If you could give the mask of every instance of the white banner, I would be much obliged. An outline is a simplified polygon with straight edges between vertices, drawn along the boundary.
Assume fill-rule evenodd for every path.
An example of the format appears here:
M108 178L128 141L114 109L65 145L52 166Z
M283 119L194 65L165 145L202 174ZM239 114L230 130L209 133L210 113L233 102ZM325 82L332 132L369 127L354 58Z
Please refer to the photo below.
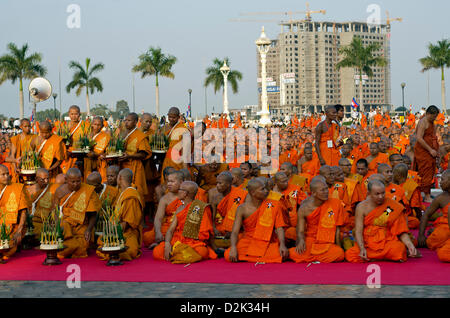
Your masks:
M295 78L295 73L283 73L282 75L285 79L288 78Z
M266 82L273 82L273 78L271 77L266 77ZM261 78L257 78L257 83L261 83L262 81L262 79Z
M283 78L283 83L286 84L292 84L296 82L295 78L285 78L284 80Z

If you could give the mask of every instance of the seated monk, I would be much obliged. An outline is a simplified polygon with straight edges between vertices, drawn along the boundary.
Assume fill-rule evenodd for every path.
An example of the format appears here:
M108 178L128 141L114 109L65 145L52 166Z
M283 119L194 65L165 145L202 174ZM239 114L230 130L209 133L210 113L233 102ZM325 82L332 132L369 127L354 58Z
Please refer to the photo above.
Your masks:
M87 251L88 246L91 239L92 231L95 225L96 217L101 208L101 202L93 186L82 183L82 174L78 168L70 168L66 174L66 178L67 182L59 187L55 193L55 198L58 203L60 210L60 217L62 217L62 225L64 229L64 245L67 247L57 255L61 258L84 258L88 256Z
M163 179L162 183L158 185L155 189L155 196L156 202L160 202L161 198L168 192L167 187L167 179L168 175L176 171L175 168L169 166L165 168L162 173L163 175ZM144 242L145 240L145 235L144 237Z
M168 175L166 180L168 192L158 202L158 206L154 222L154 227L152 230L145 232L143 237L144 245L152 248L164 240L164 236L172 221L173 216L176 210L182 203L179 199L178 196L179 187L183 181L184 177L183 173L179 171L174 171Z
M405 164L397 164L393 170L393 182L403 188L406 201L405 203L407 218L408 216L408 227L411 229L417 229L420 224L420 219L422 215L424 209L418 183L411 179L408 179L408 168Z
M407 165L409 170L408 171L408 179L411 179L417 183L419 183L420 185L421 179L421 178L418 173L419 172L411 170L412 166L412 162L409 156L405 155L401 158L403 158L403 163Z
M142 235L142 224L144 203L137 189L132 186L133 174L131 169L125 168L120 171L118 177L118 183L120 194L116 202L116 211L119 211L119 221L121 225L125 241L125 245L129 248L124 252L118 255L122 261L123 260L130 261L137 258L141 255ZM97 251L97 255L104 260L108 259L109 256ZM98 244L101 249L103 243L100 236Z
M242 169L238 168L233 168L231 169L232 179L232 185L241 189L244 189L246 186L248 182L248 178L247 180L245 179L243 174Z
M363 201L366 199L367 195L367 190L368 176L369 178L368 171L368 164L366 160L364 159L359 159L356 164L358 176L359 174L362 178L358 183L356 186L352 196L351 201L352 210L354 211L358 203Z
M345 183L347 186L348 195L350 199L352 198L355 188L358 183L357 179L352 178L351 169L352 165L349 160L345 158L341 158L339 161L339 168L341 169L342 175L338 172L337 179L340 183L341 182Z
M280 172L281 172L285 173L289 180L289 183L300 187L305 193L309 193L309 175L304 174L300 176L301 175L294 174L294 166L289 162L284 162L280 167Z
M389 165L394 169L397 164L403 163L403 158L401 154L395 153L389 156Z
M450 257L448 251L448 241L450 237L450 232L448 218L448 210L450 206L450 170L446 170L441 176L441 182L440 184L443 192L437 196L426 210L420 221L418 240L419 246L423 247L427 246L428 248L437 252L438 258L442 261L448 262ZM431 215L439 209L442 211L442 216L436 219L433 224L434 228L433 232L426 239L425 234L426 228Z
M284 172L277 172L274 177L274 184L273 191L277 192L282 194L287 209L286 213L285 222L289 227L286 229L285 234L286 239L296 240L296 230L295 228L297 224L297 211L302 201L306 199L306 194L302 191L300 187L292 184L288 184L288 178Z
M384 183L378 180L370 180L368 183L368 194L367 199L358 204L355 214L355 236L356 244L345 252L345 259L350 262L361 262L375 260L384 260L399 261L403 262L407 260L407 247L410 257L415 257L419 255L415 247L408 234L409 230L404 215L404 206L391 199L385 197L386 192Z
M200 183L200 187L206 191L208 191L216 186L217 181L217 177L220 173L224 171L228 171L228 165L225 163L221 163L214 162L200 166L197 166L199 171Z
M117 198L119 194L119 189L116 187L111 186L106 184L102 184L102 178L100 173L96 171L94 171L87 176L86 181L87 184L95 187L95 192L99 195L99 199L103 202L108 201L110 205L114 206Z
M0 225L5 224L10 230L10 242L9 242L11 249L7 252L0 255L3 255L3 260L7 259L15 253L25 234L28 203L27 195L23 184L10 182L10 176L8 168L4 165L0 165Z
M195 199L203 202L206 203L208 202L208 193L204 190L200 188L198 188L197 193ZM192 176L189 171L188 169L180 169L182 170L178 170L183 173L184 178L183 181L192 181Z
M173 263L182 263L187 264L209 259L217 259L217 255L208 245L209 240L213 236L213 232L211 214L211 209L209 205L195 198L198 187L197 184L191 181L184 181L181 185L179 191L179 199L184 202L183 205L179 206L176 211L172 222L165 236L165 241L156 246L153 251L153 255L154 259L171 261Z
M406 200L404 189L400 186L392 182L393 180L393 171L391 167L387 164L380 164L377 169L377 174L382 175L384 180L386 192L386 197L394 200L401 204L407 209L407 198Z
M280 263L288 257L288 250L285 245L284 228L286 225L283 220L281 209L278 202L267 199L269 190L261 179L255 178L248 183L249 199L238 207L234 224L231 236L231 247L227 249L224 256L227 261L234 262L240 261L272 263ZM243 234L238 239L240 230L243 225L244 230ZM276 232L276 237L273 233Z
M377 173L377 168L379 164L384 163L388 164L388 156L385 154L380 152L377 143L372 142L369 147L370 151L370 155L366 158L365 158L368 163L368 174L370 175L376 173Z
M247 195L247 191L232 186L232 177L230 171L223 171L217 178L217 183L216 187L210 190L208 194L209 200L212 210L213 229L215 237L213 248L229 247L229 243L228 240L231 234L237 208L243 203Z
M42 228L43 219L48 217L51 211L53 199L54 194L56 190L60 185L55 183L53 184L49 182L49 174L47 170L43 168L39 168L36 172L36 183L26 189L28 195L30 200L31 206L30 216L32 217L33 229L33 233L36 239L40 239L41 232Z
M308 179L311 179L316 176L319 172L320 167L320 163L317 157L313 157L313 151L312 147L305 147L304 150L304 155L299 159L297 165L299 175L300 174L307 174L311 177Z
M300 207L297 228L297 240L296 247L289 249L289 257L297 263L318 261L323 263L338 262L344 260L344 251L340 246L340 226L342 226L344 221L344 213L343 206L339 199L329 198L329 192L327 183L320 178L314 178L311 182L310 186L311 190L311 197L307 198Z
M106 184L113 187L117 187L117 180L118 174L120 170L119 166L113 165L112 166L108 166L108 167L106 170Z
M319 170L319 174L324 177L328 186L330 198L339 199L345 205L346 209L350 209L350 201L348 195L348 191L347 191L345 183L338 182L335 178L334 168L339 168L337 167L331 167L327 165L323 165Z

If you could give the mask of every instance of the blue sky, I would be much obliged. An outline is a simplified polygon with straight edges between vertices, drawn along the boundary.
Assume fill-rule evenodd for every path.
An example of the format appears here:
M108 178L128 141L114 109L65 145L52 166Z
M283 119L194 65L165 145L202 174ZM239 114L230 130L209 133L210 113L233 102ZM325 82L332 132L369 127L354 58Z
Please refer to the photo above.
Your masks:
M213 0L169 1L137 0L1 0L0 5L0 55L6 54L6 43L13 42L19 46L28 42L31 52L43 53L43 63L48 69L47 77L59 95L58 64L60 60L62 87L62 108L65 112L71 104L77 104L85 111L85 96L76 97L74 91L67 95L64 88L71 79L72 71L67 68L70 60L84 62L86 57L91 57L91 63L103 62L106 68L98 75L104 86L103 92L94 94L91 98L91 106L99 103L113 105L120 99L125 99L132 109L132 77L131 68L138 60L138 56L152 46L160 46L165 53L175 55L179 59L174 68L175 80L160 78L160 101L161 113L165 113L171 106L178 106L182 111L186 111L188 100L187 89L192 88L192 111L194 116L205 112L205 91L203 84L206 69L215 57L229 57L233 68L242 72L244 77L239 86L239 94L229 94L230 109L257 103L256 66L256 48L254 42L258 37L263 24L269 37L275 39L280 29L276 23L244 23L228 22L243 12L288 11L304 11L306 1L282 0L275 1L257 0L229 0L225 2ZM405 105L413 104L415 109L425 106L427 99L427 75L420 72L419 58L426 56L428 43L449 38L450 22L450 2L444 0L420 1L310 0L310 10L326 9L326 15L313 14L313 21L365 21L369 15L366 11L369 4L380 5L382 21L386 18L385 11L389 10L391 17L402 17L404 22L393 22L391 40L392 104L401 105L401 82L406 82ZM155 77L142 79L135 73L136 112L146 111L155 113ZM19 116L18 84L6 82L0 85L0 113L10 116ZM441 107L440 71L430 71L430 103ZM81 28L67 28L67 20L70 14L65 11L70 4L78 4L81 9ZM215 95L212 88L207 88L208 112L222 110L221 93ZM38 109L53 108L53 98L39 104ZM31 107L25 94L25 116L31 115ZM24 87L28 87L29 81L24 81Z

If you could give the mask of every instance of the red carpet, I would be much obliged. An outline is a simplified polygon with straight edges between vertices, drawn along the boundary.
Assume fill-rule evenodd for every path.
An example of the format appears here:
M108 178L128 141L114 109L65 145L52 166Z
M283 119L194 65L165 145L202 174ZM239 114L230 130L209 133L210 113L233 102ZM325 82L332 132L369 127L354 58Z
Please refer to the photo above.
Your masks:
M81 271L81 281L167 282L180 283L219 283L242 284L340 284L365 285L367 278L372 274L366 271L369 264L378 264L381 269L381 285L450 285L450 264L439 262L435 253L426 249L420 249L424 257L420 259L410 259L405 263L380 262L363 264L338 263L334 264L313 264L309 267L305 264L296 264L290 261L282 264L265 264L256 266L252 263L228 263L223 259L206 261L192 264L186 267L182 265L174 265L167 262L153 260L151 251L144 249L143 255L138 259L117 267L109 267L94 254L85 259L64 259L62 265L54 266L45 266L41 265L46 256L41 252L36 250L23 251L13 256L6 264L0 265L0 280L51 281L65 281L72 272L66 273L66 267L71 264L79 264Z

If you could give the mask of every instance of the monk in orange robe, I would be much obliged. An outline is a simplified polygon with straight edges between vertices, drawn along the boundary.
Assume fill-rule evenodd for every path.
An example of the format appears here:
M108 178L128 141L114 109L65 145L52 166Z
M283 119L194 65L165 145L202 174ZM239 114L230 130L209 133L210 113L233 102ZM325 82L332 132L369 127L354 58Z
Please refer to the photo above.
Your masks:
M356 186L351 199L352 210L354 211L357 204L365 200L367 196L367 192L368 176L369 178L368 171L368 164L366 160L364 159L359 159L356 165L358 174L362 177Z
M177 210L170 226L166 234L165 241L160 243L153 251L153 258L160 260L166 260L175 263L191 263L209 259L217 259L217 254L207 245L213 233L211 213L211 209L209 205L199 200L195 200L196 192L198 188L197 184L191 181L184 181L180 187L180 198L184 203Z
M352 178L351 169L352 165L348 159L346 158L341 158L339 161L339 165L340 171L336 176L337 181L345 183L347 187L348 196L350 199L350 203L352 198L352 197L357 184L358 184L358 180Z
M431 202L431 189L433 186L437 167L436 162L436 158L438 155L439 146L437 142L437 138L434 123L439 110L436 106L431 106L427 109L425 117L420 120L417 126L416 136L417 138L417 142L414 148L414 170L417 171L421 178L420 185L420 189L425 195L424 202Z
M86 182L87 184L95 187L95 192L99 195L99 199L103 202L108 201L110 205L114 206L117 199L119 195L119 188L116 186L111 186L107 184L102 183L102 178L99 172L95 171L88 175Z
M335 178L335 167L332 167L325 165L320 168L319 174L324 177L328 187L329 191L329 197L335 199L341 200L344 205L345 205L347 209L350 209L350 200L348 196L348 192L345 183L338 182Z
M66 156L66 149L62 137L59 136L52 133L52 128L51 123L46 121L40 123L40 133L39 137L35 140L36 142L34 146L36 150L38 156L42 164L43 168L47 169L49 173L50 182L54 183L56 179L56 176L62 172L61 165L64 160Z
M205 203L208 203L208 192L200 188L198 188L197 193L195 197L195 200L199 200ZM183 180L184 181L192 181L192 176L189 170L187 169L181 169L180 172L182 172L184 177Z
M299 159L296 148L293 148L293 144L291 140L286 141L286 145L283 150L280 154L279 159L279 163L280 165L284 163L285 162L290 162L291 164L296 166Z
M66 178L67 182L57 189L55 195L55 199L59 206L62 219L62 224L64 231L64 245L67 247L62 251L58 253L58 257L63 258L84 258L88 256L87 251L96 219L97 214L101 208L101 202L93 186L83 183L81 171L77 168L70 168L66 174Z
M144 233L143 241L145 246L149 246L151 248L163 241L166 233L172 221L175 212L182 203L178 197L179 188L184 178L183 173L179 171L175 171L167 175L167 193L159 200L154 222L154 228L151 230Z
M367 118L364 114L364 113L361 114L361 118L360 125L361 123L361 127L364 131L367 127Z
M41 231L42 227L43 219L47 218L51 211L54 194L56 190L60 185L55 183L50 183L49 174L47 170L43 168L38 168L36 174L36 183L26 189L27 194L29 198L31 206L30 215L32 219L33 227L33 233L36 239L40 239Z
M442 175L440 184L443 192L437 196L426 210L420 221L419 233L418 238L418 243L421 248L426 246L430 249L436 251L439 258L442 261L448 262L450 258L450 254L448 252L448 241L450 238L450 234L448 210L450 206L450 170L446 170ZM433 224L434 229L428 238L424 234L430 218L439 208L443 215L436 219Z
M10 138L11 143L11 147L9 157L12 159L18 159L23 157L27 151L34 150L32 147L32 141L37 138L37 135L31 133L31 122L25 118L20 121L20 127L23 131L21 133ZM19 182L19 176L18 172L20 167L13 161L17 160L10 160L13 162L11 172L12 172L12 182Z
M375 127L380 127L382 125L383 117L380 113L378 109L374 117L374 123Z
M217 176L223 172L229 170L228 165L229 164L223 163L212 162L212 163L201 165L194 165L198 168L200 181L199 182L200 187L206 191L208 191L216 186L217 182Z
M28 205L29 205L28 197L23 184L17 183L10 183L10 176L8 168L4 165L0 165L0 225L5 224L10 235L10 249L8 252L0 254L3 260L7 259L15 253L25 234L26 228L26 224L25 224Z
M242 171L240 168L232 168L230 171L233 179L232 180L232 186L242 189L245 189L246 185L247 187L248 180L245 179Z
M101 155L105 154L105 152L111 138L109 134L102 130L103 126L103 117L95 117L92 121L91 128L92 126L92 131L89 137L95 142L94 148L88 153L86 158L84 158L84 178L86 179L89 174L93 171L98 171L100 174L103 180L106 180L106 174L107 164L105 160L101 160L104 159Z
M296 239L297 212L298 208L302 202L308 196L302 191L300 187L289 183L288 178L284 172L277 172L274 177L274 186L273 191L282 194L282 198L284 202L287 209L285 217L285 222L288 226L285 232L285 238L295 241Z
M344 260L344 251L340 246L340 227L344 222L344 212L342 203L337 199L329 198L329 193L327 184L321 178L317 177L311 181L311 196L305 200L299 209L299 214L297 228L297 242L295 247L289 249L289 258L297 263L318 261L323 263L338 262Z
M133 174L130 169L125 168L120 171L118 177L118 183L120 194L115 205L115 209L119 212L118 218L122 228L125 244L129 248L124 252L118 255L122 261L123 260L130 261L141 256L142 235L143 201L136 188L132 187ZM103 259L108 259L108 256L97 250L97 255ZM100 239L99 248L103 245Z
M188 130L180 120L180 113L179 108L173 107L169 109L168 116L169 124L164 127L165 135L170 139L169 147L164 160L162 168L163 169L168 166L174 167L177 171L183 168L187 168L187 162L183 162L182 153L182 145L181 141L183 137L183 134L188 133L190 134Z
M315 132L315 144L316 152L318 156L320 164L323 165L337 166L340 158L340 153L338 149L338 145L339 147L341 142L339 139L339 126L335 122L337 114L336 108L333 106L327 106L326 111L326 119L322 122L317 125Z
M225 251L224 257L227 261L234 262L240 261L272 263L280 263L288 258L289 252L285 245L284 228L286 225L283 220L282 213L279 202L268 199L269 190L264 182L260 178L256 178L249 181L248 187L249 191L249 198L236 210L236 217L231 236L231 247ZM242 225L244 229L243 234L238 237ZM276 238L274 234L276 231Z
M415 115L413 113L409 112L408 113L406 125L410 128L413 129L415 128L416 120Z
M233 127L234 129L241 128L243 127L240 115L238 112L236 115L235 125Z
M382 260L399 261L403 262L407 260L407 249L410 257L416 257L420 255L416 249L408 234L409 230L404 215L404 206L391 199L385 197L386 190L384 184L378 180L371 180L368 185L368 197L357 206L355 214L355 238L356 244L345 252L345 259L350 262L356 263L374 260Z
M369 168L368 174L370 175L376 173L377 173L377 168L379 164L388 164L389 162L389 157L385 154L380 152L377 143L371 143L369 147L370 151L370 155L366 158L365 158L368 163L368 170Z
M299 159L297 165L299 175L300 174L308 174L310 180L314 177L319 173L320 165L318 158L314 158L313 156L313 152L312 148L306 148L305 146L303 153L303 157Z
M130 113L125 120L125 153L119 160L122 169L125 168L132 170L134 179L132 183L136 185L138 191L141 195L143 200L148 191L147 186L146 176L144 168L143 161L151 156L151 150L147 136L139 130L137 129L136 125L138 121L138 116L134 113Z

